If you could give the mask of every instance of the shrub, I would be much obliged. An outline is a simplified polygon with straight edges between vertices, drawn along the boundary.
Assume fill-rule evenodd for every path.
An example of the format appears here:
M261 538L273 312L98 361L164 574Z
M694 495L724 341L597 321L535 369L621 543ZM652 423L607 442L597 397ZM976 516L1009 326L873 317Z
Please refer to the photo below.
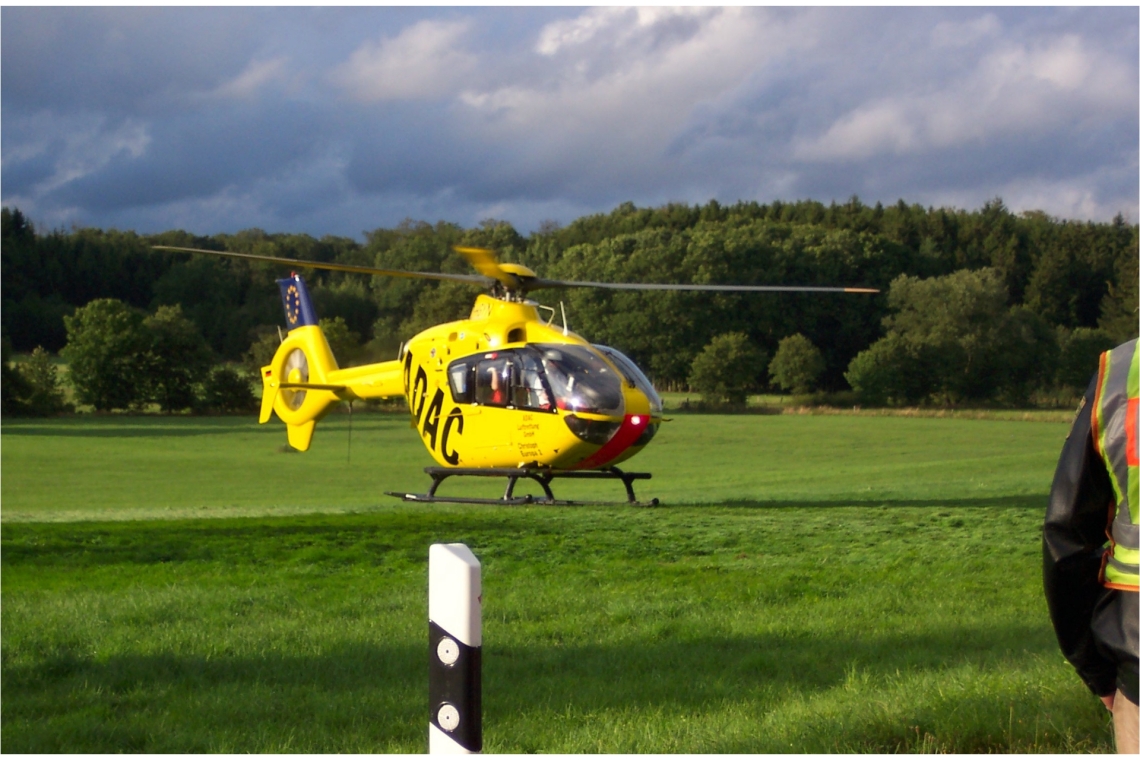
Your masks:
M1114 338L1105 330L1080 327L1070 331L1062 331L1059 337L1060 355L1054 380L1058 386L1077 389L1083 391L1097 371L1101 353L1112 348L1116 345Z
M252 331L254 340L242 358L242 366L250 376L260 376L261 368L269 364L282 342L279 328L272 326L262 326Z
M253 393L248 377L233 368L224 365L213 368L203 384L202 401L205 407L212 411L226 413L245 413L258 409L258 403Z
M0 340L0 413L6 415L13 414L17 415L26 413L23 400L30 391L30 387L21 373L10 365L11 343L5 334Z
M26 394L21 400L25 413L35 416L51 416L71 409L71 405L66 402L64 393L59 381L57 368L48 353L42 347L36 346L28 361L16 367L25 382Z
M845 377L862 402L873 405L890 404L915 404L927 397L938 381L939 361L934 351L920 346L909 345L895 333L888 335L857 355L850 364Z

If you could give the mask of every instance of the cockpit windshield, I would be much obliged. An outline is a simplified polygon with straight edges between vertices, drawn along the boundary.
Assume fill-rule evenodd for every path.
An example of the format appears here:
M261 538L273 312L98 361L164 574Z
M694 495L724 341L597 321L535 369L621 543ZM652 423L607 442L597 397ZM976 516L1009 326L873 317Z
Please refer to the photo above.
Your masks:
M624 413L624 399L621 386L621 378L597 355L585 347L571 344L537 344L529 348L539 354L549 384L559 408L569 411L619 415Z
M633 361L616 349L595 343L594 347L599 350L616 365L630 385L642 391L646 396L649 402L652 415L657 416L661 415L663 410L663 403L649 379L636 365Z

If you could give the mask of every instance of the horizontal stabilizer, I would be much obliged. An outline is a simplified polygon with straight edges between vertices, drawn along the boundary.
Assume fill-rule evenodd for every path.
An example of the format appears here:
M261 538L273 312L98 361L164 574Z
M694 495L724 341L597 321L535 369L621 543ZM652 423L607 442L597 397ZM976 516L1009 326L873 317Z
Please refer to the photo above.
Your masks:
M347 386L342 385L296 382L282 382L278 386L283 389L321 390L336 392L345 391Z

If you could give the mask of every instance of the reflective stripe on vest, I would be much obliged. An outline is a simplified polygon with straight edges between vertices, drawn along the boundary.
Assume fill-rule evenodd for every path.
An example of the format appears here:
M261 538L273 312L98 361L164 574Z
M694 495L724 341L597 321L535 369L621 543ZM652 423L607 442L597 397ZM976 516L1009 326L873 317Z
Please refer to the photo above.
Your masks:
M1138 564L1140 557L1140 529L1137 524L1137 514L1140 510L1140 478L1137 451L1137 416L1140 411L1140 355L1137 351L1137 341L1133 340L1101 355L1092 421L1094 446L1106 464L1114 491L1116 504L1109 534L1110 541L1102 574L1102 582L1109 587L1135 591L1140 587Z

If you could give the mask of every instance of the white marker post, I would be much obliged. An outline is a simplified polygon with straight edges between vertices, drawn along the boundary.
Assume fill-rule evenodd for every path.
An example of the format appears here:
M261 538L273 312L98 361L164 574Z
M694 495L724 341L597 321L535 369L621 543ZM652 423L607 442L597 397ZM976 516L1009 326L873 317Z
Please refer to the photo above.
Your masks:
M481 565L465 544L432 544L429 551L429 699L431 711L429 722L429 753L480 753L482 747L481 685Z

